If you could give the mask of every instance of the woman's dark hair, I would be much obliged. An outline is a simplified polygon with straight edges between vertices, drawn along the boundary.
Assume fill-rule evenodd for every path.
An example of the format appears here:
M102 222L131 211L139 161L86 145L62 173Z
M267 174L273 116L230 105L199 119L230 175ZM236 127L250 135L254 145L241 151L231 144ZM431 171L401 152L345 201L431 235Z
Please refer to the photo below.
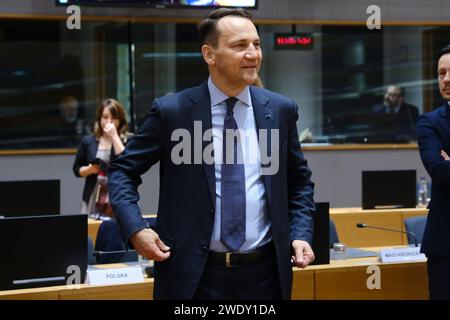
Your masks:
M109 98L102 101L98 106L96 112L96 118L94 132L96 138L99 139L103 134L103 129L100 124L104 109L107 108L111 114L114 119L118 119L119 121L118 133L122 140L126 139L128 132L128 126L125 114L125 110L122 104L118 101L114 99Z

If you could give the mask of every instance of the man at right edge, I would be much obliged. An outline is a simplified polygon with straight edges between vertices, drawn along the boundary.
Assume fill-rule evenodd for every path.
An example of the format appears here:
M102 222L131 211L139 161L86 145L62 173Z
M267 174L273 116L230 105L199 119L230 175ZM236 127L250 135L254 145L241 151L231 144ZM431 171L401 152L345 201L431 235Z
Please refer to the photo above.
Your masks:
M445 104L431 112L421 115L418 121L418 142L421 159L432 180L431 200L428 207L429 211L426 225L422 241L421 250L427 257L427 261L429 284L429 297L433 300L450 299L450 173L450 162L447 154L450 154L450 44L441 50L438 59L438 79L440 92Z

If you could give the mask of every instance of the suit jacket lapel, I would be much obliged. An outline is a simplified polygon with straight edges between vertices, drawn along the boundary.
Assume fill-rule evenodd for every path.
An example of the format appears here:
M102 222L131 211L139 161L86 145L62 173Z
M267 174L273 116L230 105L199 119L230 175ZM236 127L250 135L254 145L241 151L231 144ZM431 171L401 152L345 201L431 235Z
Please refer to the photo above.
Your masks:
M201 123L202 127L202 137L197 137L193 136L192 142L196 139L202 138L202 151L201 158L205 175L208 185L213 208L215 208L216 193L215 186L215 168L214 163L210 164L206 164L203 159L203 152L207 146L214 141L203 141L203 135L206 130L212 129L211 107L209 89L208 91L207 82L204 82L189 98L189 107L188 112L191 122L191 133L194 133L194 122L197 121ZM193 158L196 156L192 154Z
M449 115L450 111L450 107L447 102L443 105L443 108L441 110L440 115L445 118L450 118Z
M269 103L269 100L266 95L264 95L262 91L254 87L250 87L250 89L252 100L252 104L255 117L257 131L258 141L262 141L260 135L262 133L266 135L267 146L267 150L260 150L262 160L263 152L265 157L269 156L270 157L272 156L271 152L272 138L272 129L277 129L276 124L275 118L276 116L271 107ZM269 205L271 205L271 175L263 175L263 180ZM261 164L262 167L268 167L272 164L268 163L269 164ZM260 132L261 129L265 129L264 131Z

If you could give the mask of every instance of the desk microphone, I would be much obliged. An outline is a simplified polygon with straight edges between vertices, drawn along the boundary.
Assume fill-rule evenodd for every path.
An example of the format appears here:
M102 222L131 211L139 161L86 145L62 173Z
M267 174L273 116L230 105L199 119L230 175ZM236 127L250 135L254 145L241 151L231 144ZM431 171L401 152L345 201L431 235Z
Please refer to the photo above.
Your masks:
M118 254L133 253L137 253L136 250L120 250L116 251L93 251L92 255L96 257L99 257L110 254Z
M400 230L387 228L382 227L372 226L362 223L358 223L357 222L356 227L361 228L368 228L382 230L388 231L397 232L408 234L413 237L414 241L415 247L418 247L418 241L416 236L413 232Z

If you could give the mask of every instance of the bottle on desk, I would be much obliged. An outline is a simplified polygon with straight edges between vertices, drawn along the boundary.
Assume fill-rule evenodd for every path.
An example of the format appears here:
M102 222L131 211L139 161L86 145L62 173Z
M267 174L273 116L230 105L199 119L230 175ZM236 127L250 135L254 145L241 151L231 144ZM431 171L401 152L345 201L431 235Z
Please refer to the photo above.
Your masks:
M423 207L421 208L427 207L430 199L429 200L428 193L428 186L425 177L421 177L420 180L419 184L418 201L418 207Z

